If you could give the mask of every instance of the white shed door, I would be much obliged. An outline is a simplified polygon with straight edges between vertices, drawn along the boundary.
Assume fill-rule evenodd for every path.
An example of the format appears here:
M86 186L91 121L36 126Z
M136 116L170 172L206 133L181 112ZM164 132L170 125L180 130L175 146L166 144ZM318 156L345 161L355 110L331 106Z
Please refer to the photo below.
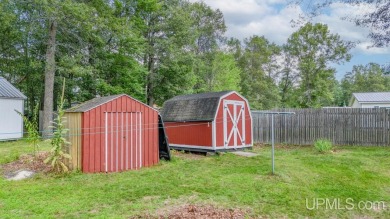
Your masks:
M223 114L224 139L224 146L225 148L241 146L245 146L245 102L241 101L224 100L223 105L224 103Z

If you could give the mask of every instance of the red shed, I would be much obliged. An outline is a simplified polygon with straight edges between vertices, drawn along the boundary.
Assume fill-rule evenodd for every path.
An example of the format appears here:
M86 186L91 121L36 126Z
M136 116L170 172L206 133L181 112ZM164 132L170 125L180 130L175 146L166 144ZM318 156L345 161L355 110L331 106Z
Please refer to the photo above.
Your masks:
M182 150L201 151L220 151L252 147L253 142L252 131L252 119L248 102L245 98L235 91L224 91L222 92L215 92L177 96L165 102L161 114L165 125L171 148Z
M126 94L117 95L95 98L70 109L65 112L66 125L69 130L68 140L71 144L69 149L72 159L68 164L74 169L80 169L84 172L90 173L95 172L115 172L141 168L150 166L159 162L159 116L158 111L127 95Z

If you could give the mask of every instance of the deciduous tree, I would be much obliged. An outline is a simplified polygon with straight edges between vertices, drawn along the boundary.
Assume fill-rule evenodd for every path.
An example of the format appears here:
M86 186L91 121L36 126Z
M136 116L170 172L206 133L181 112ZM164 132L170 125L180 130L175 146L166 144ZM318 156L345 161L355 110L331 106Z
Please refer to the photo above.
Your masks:
M390 78L384 74L383 68L379 65L375 63L370 63L365 66L361 65L354 65L352 71L347 73L344 77L341 82L341 86L343 91L343 102L348 103L351 97L352 93L357 92L377 92L390 91Z
M247 98L254 109L270 109L278 106L280 97L276 83L272 73L274 69L273 57L279 54L280 48L275 44L269 42L265 37L254 36L245 40L244 47L242 54L238 61L241 69L241 90L243 94Z
M372 41L374 47L386 47L390 45L390 1L386 0L325 0L327 1L319 0L293 0L292 2L295 4L301 5L304 9L309 18L312 18L326 12L332 4L337 3L343 3L347 5L357 6L361 6L361 8L372 8L372 10L366 10L365 12L359 13L359 15L355 16L345 15L347 16L340 19L345 19L349 20L353 22L358 26L368 27L370 32L368 36Z
M341 63L345 61L349 61L351 56L348 52L350 48L349 43L341 40L339 35L330 33L327 26L323 24L317 24L307 23L307 24L291 35L288 40L287 45L288 50L291 55L297 58L298 62L299 80L299 87L297 93L299 107L319 107L333 101L333 95L332 91L334 84L334 79L335 69L331 67L331 64L337 63Z
M207 82L210 91L218 91L231 90L240 91L240 83L241 69L237 65L232 54L223 52L217 52L214 59L212 64L212 68L210 76Z

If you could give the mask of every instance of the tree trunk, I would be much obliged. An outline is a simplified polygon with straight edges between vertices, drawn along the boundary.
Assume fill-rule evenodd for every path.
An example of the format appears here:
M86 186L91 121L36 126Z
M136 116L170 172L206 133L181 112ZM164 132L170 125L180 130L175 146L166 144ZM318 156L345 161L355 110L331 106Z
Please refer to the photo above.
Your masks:
M53 118L53 100L54 86L55 70L56 66L55 62L56 40L57 22L51 20L49 30L49 36L47 48L46 53L45 78L44 98L43 119L42 136L46 139L52 135L52 126L51 122Z
M147 104L152 107L153 107L154 103L154 83L154 77L153 58L153 53L152 53L148 55L148 62L147 60L148 66L148 73L149 71L147 78L148 78L147 83Z
M147 84L147 104L152 107L153 107L154 103L153 90L153 84L152 79L153 81L151 74L154 72L149 72L149 76Z

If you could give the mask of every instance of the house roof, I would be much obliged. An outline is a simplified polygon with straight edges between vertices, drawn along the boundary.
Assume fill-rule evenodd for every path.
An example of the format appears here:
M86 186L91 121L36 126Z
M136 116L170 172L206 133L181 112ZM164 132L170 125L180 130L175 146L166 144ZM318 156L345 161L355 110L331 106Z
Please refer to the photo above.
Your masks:
M368 92L366 93L354 93L352 94L354 98L356 98L357 101L362 102L390 102L390 92Z
M170 122L199 121L213 121L219 104L220 98L235 91L223 91L221 92L214 92L197 94L185 95L177 96L173 98L166 101L161 111L161 115L163 119L163 121Z
M0 77L0 98L15 99L27 99L27 97L20 91L4 78L2 77Z

